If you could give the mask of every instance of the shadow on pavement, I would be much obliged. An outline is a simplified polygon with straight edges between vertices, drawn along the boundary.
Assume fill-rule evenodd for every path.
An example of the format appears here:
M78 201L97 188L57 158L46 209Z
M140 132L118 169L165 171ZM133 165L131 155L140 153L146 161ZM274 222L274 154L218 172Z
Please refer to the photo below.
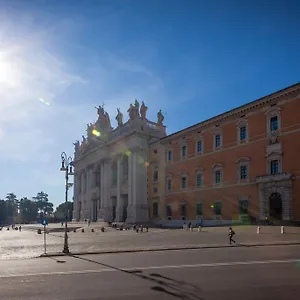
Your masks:
M95 261L91 259L86 258L74 255L70 255L74 258L93 263L97 264L131 275L135 276L141 279L147 280L156 285L152 287L151 286L151 290L167 294L176 298L186 300L205 300L198 295L202 293L202 290L197 286L193 284L188 283L184 281L172 279L172 278L161 275L157 273L152 273L148 275L143 273L143 271L139 270L129 271L103 263Z

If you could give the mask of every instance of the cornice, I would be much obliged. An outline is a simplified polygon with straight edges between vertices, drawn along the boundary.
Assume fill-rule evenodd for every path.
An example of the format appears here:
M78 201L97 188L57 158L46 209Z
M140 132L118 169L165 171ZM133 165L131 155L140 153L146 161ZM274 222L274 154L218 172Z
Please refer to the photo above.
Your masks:
M252 112L253 110L260 109L264 107L278 103L280 101L288 99L295 97L300 96L300 83L296 84L271 94L258 99L216 116L202 122L196 124L184 129L174 133L161 139L161 143L167 143L172 139L177 138L182 135L185 135L192 131L197 130L202 130L206 129L211 126L219 124L229 120L232 118L237 118L248 113Z

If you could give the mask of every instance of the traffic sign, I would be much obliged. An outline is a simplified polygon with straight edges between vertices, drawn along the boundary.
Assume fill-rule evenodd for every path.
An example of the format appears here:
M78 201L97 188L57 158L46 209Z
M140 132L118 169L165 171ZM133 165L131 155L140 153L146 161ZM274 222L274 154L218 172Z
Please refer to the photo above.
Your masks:
M48 225L48 220L45 219L41 221L41 224L44 226Z

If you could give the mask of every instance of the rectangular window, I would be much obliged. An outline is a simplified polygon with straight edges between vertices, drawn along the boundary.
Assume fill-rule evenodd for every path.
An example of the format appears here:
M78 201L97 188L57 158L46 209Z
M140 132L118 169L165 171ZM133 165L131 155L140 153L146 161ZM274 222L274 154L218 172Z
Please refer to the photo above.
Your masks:
M158 170L155 170L154 173L153 177L153 181L156 182L158 181Z
M215 183L217 184L221 183L221 170L217 170L216 172L215 170Z
M240 168L240 179L243 180L248 178L248 169L247 165L241 165Z
M241 128L240 126L240 140L242 141L247 139L247 130L246 126L242 126Z
M196 216L202 216L202 203L197 203L196 206Z
M277 160L274 160L270 161L270 170L271 174L278 174L279 172L279 161Z
M275 131L278 130L278 117L276 116L272 117L270 119L270 129L271 131Z
M172 209L171 205L167 205L166 210L167 217L172 217Z
M187 155L187 146L182 146L182 158L185 158Z
M186 215L186 206L187 205L183 204L181 206L181 217L185 217Z
M172 151L168 151L168 161L172 161Z
M248 214L248 200L242 200L240 201L239 202L239 214Z
M197 187L201 187L202 185L202 174L197 174L196 181L196 185Z
M214 214L217 215L222 215L222 205L221 201L216 201L214 204Z
M186 188L187 184L187 179L184 175L181 179L181 187L182 189Z
M202 141L198 141L197 144L197 153L202 153Z
M157 202L154 202L153 205L153 216L156 217L159 215L159 206Z
M216 135L215 136L215 148L219 148L221 145L221 136L222 135L218 134Z
M157 193L158 191L159 190L155 187L154 189L153 187L153 193Z
M172 189L172 180L170 179L168 179L167 183L167 187L168 191L171 191Z

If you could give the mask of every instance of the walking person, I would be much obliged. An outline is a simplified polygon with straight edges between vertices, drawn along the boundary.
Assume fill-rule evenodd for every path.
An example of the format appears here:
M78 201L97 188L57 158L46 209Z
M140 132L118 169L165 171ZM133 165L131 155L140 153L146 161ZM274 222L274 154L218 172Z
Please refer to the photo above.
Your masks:
M229 227L229 235L228 233L229 239L229 244L231 245L233 241L234 245L236 242L237 241L233 240L233 235L234 237L235 233L231 227Z

